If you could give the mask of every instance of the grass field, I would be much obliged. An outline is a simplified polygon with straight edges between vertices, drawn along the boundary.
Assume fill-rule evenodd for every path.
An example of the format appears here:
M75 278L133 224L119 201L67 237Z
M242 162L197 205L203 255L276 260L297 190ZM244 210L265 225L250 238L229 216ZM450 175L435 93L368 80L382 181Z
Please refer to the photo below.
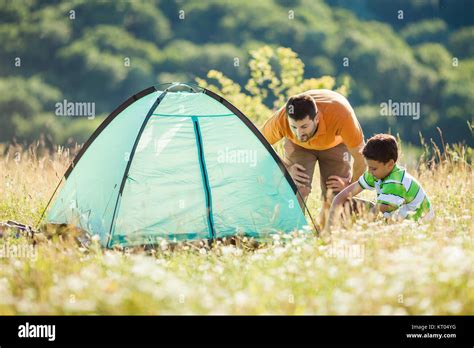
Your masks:
M4 233L0 241L0 314L242 314L474 314L474 274L472 168L465 149L459 147L444 156L439 155L435 165L428 167L427 162L410 171L421 182L435 207L436 217L432 222L419 224L407 221L397 225L361 220L346 228L334 231L330 242L324 242L308 231L290 235L276 235L272 242L250 250L244 240L240 247L220 244L211 250L193 245L182 245L172 252L166 244L151 253L138 252L103 251L95 243L89 250L79 247L73 242L56 237L33 246L27 237L16 238L11 232ZM52 154L33 146L28 149L16 148L2 149L0 160L0 221L11 219L31 225L35 224L72 156L62 149ZM309 206L314 215L318 214L319 203L316 191L310 198Z

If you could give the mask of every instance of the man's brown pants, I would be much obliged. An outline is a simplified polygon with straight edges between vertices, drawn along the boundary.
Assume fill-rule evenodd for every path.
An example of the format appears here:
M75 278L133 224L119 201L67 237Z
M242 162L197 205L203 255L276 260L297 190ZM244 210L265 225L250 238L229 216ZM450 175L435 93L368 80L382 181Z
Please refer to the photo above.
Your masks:
M284 149L284 160L287 165L300 164L306 169L305 173L310 177L310 183L308 186L311 188L316 162L319 162L320 178L320 184L322 195L322 197L325 201L332 198L328 196L326 182L331 175L336 175L343 178L351 178L351 156L345 144L342 143L332 148L325 150L314 150L306 149L293 143L289 140L285 138ZM333 192L333 194L337 194L339 192Z

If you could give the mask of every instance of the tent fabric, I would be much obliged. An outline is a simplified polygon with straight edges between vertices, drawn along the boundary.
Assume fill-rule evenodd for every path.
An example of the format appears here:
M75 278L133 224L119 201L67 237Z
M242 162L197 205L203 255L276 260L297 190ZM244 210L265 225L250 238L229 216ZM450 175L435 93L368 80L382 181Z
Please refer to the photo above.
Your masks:
M100 237L103 247L142 245L156 243L163 239L174 240L213 239L236 235L243 235L259 238L275 232L290 232L307 224L295 194L296 187L275 152L251 122L231 104L210 91L162 91L152 88L143 91L131 98L109 116L84 146L63 178L63 185L47 214L46 222L72 224Z

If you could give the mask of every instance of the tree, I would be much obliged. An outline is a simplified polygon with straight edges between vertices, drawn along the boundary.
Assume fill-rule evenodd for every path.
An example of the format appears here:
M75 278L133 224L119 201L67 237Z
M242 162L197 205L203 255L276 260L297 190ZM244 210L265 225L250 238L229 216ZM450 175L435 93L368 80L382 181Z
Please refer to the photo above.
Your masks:
M275 49L269 46L265 46L250 52L251 58L249 62L250 77L245 86L246 92L236 83L219 71L211 70L206 77L211 80L215 80L217 84L212 84L201 78L196 79L198 84L222 95L232 103L237 106L256 124L261 125L272 114L272 110L282 106L290 96L311 89L323 88L334 89L335 85L335 78L328 76L318 78L304 79L304 65L295 52L288 48L279 47ZM342 85L335 90L347 96L348 92L347 85Z

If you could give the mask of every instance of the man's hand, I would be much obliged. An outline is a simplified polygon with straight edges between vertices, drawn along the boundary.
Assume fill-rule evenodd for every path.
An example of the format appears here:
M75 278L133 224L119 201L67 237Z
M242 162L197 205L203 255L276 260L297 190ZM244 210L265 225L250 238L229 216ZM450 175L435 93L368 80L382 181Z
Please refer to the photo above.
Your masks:
M339 192L341 191L350 184L350 178L343 178L335 175L331 175L326 182L326 185L328 190L330 189L335 192Z
M305 172L306 170L302 165L298 164L294 164L289 168L289 172L291 176L295 182L297 186L301 187L302 186L308 186L310 183L310 177Z

